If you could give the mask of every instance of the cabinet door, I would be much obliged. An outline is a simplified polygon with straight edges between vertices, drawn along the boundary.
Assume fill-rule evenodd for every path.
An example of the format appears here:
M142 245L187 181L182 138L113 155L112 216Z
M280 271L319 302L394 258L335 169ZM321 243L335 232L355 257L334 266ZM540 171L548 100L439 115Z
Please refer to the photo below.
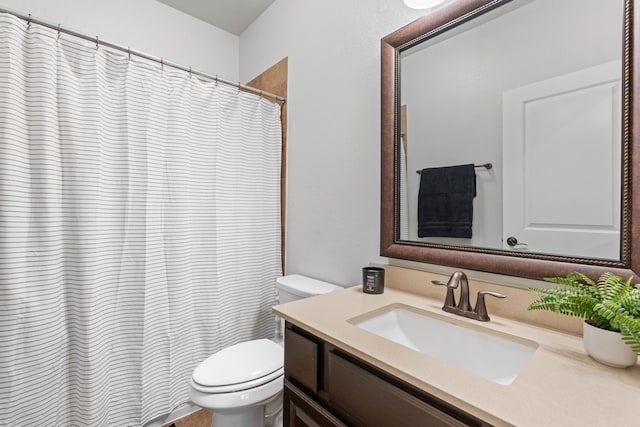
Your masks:
M318 360L319 351L318 344L312 340L296 332L289 328L285 328L285 344L284 367L286 374L290 377L295 379L295 381L313 393L317 393L318 377Z
M292 384L285 379L285 384L283 402L284 420L283 427L348 427L318 404L303 393Z
M351 425L359 427L414 427L418 426L441 427L461 427L469 425L416 397L355 364L349 361L332 351L328 353L329 379L327 386L330 406Z

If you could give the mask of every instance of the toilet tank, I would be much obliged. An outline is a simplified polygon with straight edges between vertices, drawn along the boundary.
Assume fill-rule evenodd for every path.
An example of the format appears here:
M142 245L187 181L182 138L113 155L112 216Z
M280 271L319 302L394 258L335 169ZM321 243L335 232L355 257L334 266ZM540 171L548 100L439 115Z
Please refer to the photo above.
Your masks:
M297 274L280 277L276 279L276 285L279 297L279 303L282 304L292 301L298 300L317 295L328 293L342 288L336 285Z

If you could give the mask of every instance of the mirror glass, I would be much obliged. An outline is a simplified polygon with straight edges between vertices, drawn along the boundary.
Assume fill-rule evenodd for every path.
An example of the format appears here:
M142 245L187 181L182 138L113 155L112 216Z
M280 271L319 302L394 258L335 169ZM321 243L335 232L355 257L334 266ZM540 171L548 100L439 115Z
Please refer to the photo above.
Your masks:
M497 250L522 256L537 254L620 261L621 256L621 177L623 173L622 147L623 33L624 0L513 0L440 33L398 48L398 67L396 137L396 242Z

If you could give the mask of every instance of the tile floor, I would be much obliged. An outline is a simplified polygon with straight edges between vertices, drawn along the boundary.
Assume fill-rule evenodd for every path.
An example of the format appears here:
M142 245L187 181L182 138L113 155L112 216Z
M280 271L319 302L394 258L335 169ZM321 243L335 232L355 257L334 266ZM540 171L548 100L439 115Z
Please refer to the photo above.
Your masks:
M172 424L176 427L210 427L212 422L212 412L206 409L202 409L184 417L180 418L172 423L170 423L161 427L168 427L172 425Z

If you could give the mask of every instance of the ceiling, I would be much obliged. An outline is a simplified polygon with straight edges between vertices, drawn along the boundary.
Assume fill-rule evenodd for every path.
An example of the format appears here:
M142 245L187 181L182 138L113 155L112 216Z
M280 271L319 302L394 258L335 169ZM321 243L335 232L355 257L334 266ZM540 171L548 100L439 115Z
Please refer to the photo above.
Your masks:
M272 4L274 0L158 0L158 1L217 27L236 35L240 35L258 16Z

